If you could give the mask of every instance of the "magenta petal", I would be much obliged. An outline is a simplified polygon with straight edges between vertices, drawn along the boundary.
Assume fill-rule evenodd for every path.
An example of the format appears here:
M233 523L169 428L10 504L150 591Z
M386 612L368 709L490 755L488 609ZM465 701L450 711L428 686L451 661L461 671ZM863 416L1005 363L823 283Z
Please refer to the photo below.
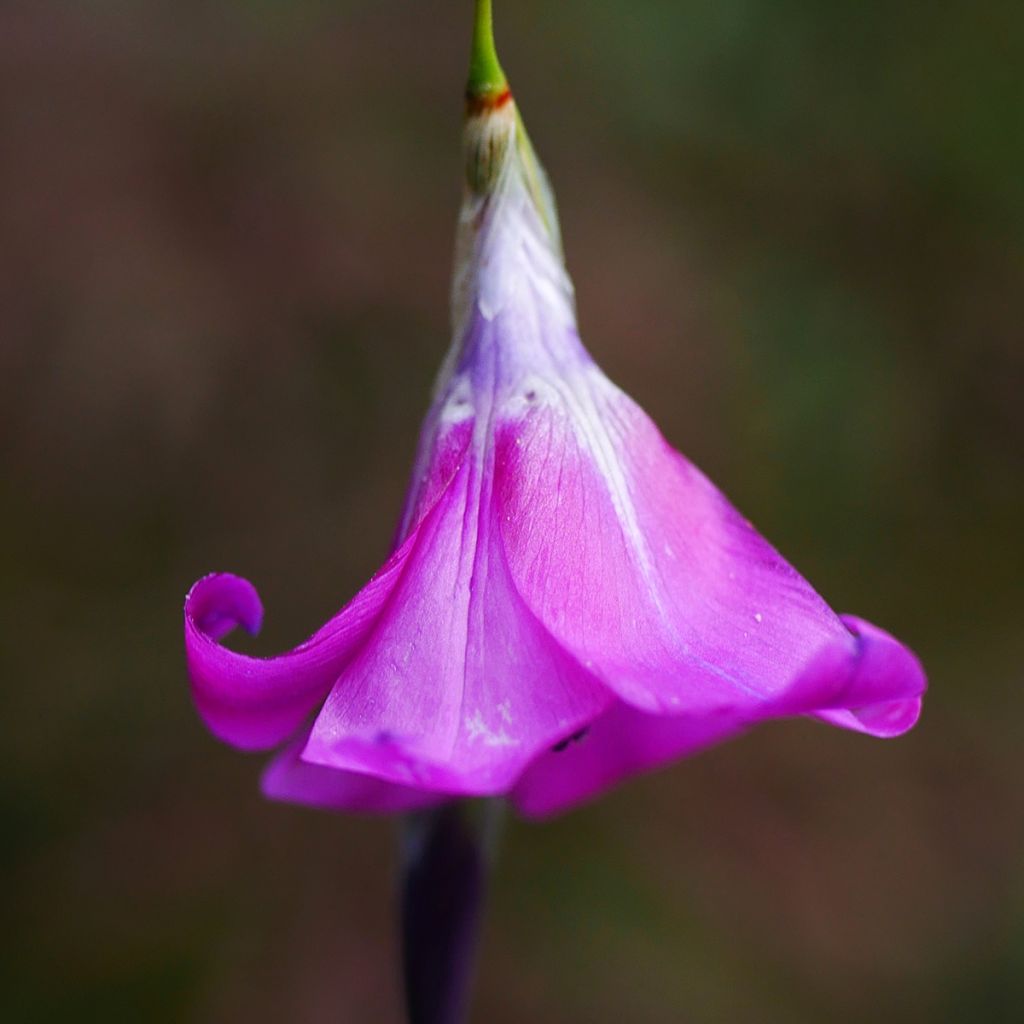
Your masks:
M374 578L338 613L305 642L289 652L270 658L256 658L232 651L217 642L238 624L254 635L262 623L262 606L255 589L248 581L230 574L212 574L198 581L187 596L185 606L185 649L194 700L202 719L216 736L243 749L267 749L289 739L322 701L345 666L369 634L416 547L419 530L430 529L459 465L469 437L465 430L452 431L420 482L419 521Z
M302 753L308 738L308 729L270 761L263 774L261 786L263 793L269 798L323 809L362 813L397 813L424 809L447 799L444 795L421 789L392 784L370 775L327 768L302 760Z
M243 749L267 749L289 738L323 698L348 658L363 640L402 569L409 546L401 548L370 583L349 604L312 637L292 651L272 658L256 658L232 651L217 642L238 624L254 635L261 625L262 607L255 588L248 581L230 574L212 574L198 581L187 596L185 606L185 633L186 655L194 700L202 719L216 736Z
M619 701L593 724L584 736L564 749L543 754L526 770L513 791L513 800L523 813L532 817L548 816L600 794L629 776L659 767L737 735L766 718L808 714L827 723L881 737L892 737L911 729L919 715L926 680L918 660L907 648L872 624L847 616L843 620L852 631L847 640L828 645L780 697L745 711L733 710L675 715L650 714Z
M846 625L694 466L667 445L647 416L593 368L577 391L575 412L554 404L534 410L506 427L497 440L503 532L513 579L528 605L559 640L626 702L644 711L671 714L725 713L749 718L781 713L780 708L837 710L836 689L846 685L849 708L902 700L921 691L886 664L886 647L873 645L856 681L848 680L858 644Z
M503 793L538 753L588 723L607 707L612 696L540 626L511 583L491 501L487 467L468 460L428 521L421 524L404 572L370 637L341 673L314 724L304 759L341 770L367 772L392 781L460 794Z
M545 752L523 774L512 793L512 798L518 810L528 817L543 817L558 813L599 795L629 777L655 768L692 754L743 731L750 723L735 714L717 713L694 716L666 716L647 713L617 701L585 734L562 749Z
M889 738L900 735L914 726L919 718L926 680L922 666L913 652L879 627L853 616L845 615L841 619L853 635L856 652L845 673L839 672L828 657L810 668L794 689L796 700L803 699L817 705L813 716L834 725L882 738ZM830 696L826 697L829 678L834 688Z

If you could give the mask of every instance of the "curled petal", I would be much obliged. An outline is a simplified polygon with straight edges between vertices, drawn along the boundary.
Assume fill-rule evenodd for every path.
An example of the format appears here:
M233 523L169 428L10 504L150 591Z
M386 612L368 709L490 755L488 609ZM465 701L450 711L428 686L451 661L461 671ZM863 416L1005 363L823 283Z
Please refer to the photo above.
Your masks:
M212 574L196 582L185 601L186 656L194 700L201 717L216 737L244 749L268 749L290 737L326 694L345 663L364 638L402 569L406 553L403 547L380 572L340 613L308 640L289 652L272 658L258 658L234 652L218 642L238 624L254 635L261 625L262 607L254 586L246 580L230 574Z
M185 646L193 697L200 715L213 733L223 740L243 749L268 749L292 737L315 708L319 706L341 672L366 639L404 571L421 530L429 530L457 473L469 436L464 429L453 432L418 479L420 495L413 524L403 530L405 540L368 584L312 637L289 652L270 658L255 658L227 649L218 642L238 624L254 635L262 622L262 606L255 589L248 581L230 574L212 574L198 581L187 596L185 606Z
M262 625L263 607L255 587L246 579L230 574L209 574L194 585L186 598L186 622L199 632L214 641L218 641L239 626L251 635L257 635Z
M920 715L926 679L922 666L912 651L880 628L856 616L844 615L841 619L854 638L855 655L846 659L845 671L839 670L830 662L834 654L815 664L794 688L796 701L802 700L814 706L813 716L834 725L882 738L889 738L903 734L915 725Z

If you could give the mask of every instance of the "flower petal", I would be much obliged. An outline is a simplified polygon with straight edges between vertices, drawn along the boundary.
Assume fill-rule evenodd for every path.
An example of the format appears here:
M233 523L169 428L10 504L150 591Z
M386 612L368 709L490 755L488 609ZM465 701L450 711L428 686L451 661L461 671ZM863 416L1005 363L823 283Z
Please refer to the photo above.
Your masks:
M525 771L512 792L512 799L519 811L527 817L538 818L554 815L597 796L632 776L664 765L740 733L752 723L737 715L723 712L694 715L659 715L642 711L618 700L583 736L565 746L545 752Z
M245 579L229 574L212 574L196 582L185 601L185 646L194 702L205 723L218 738L244 749L268 749L291 737L323 699L345 665L368 636L417 545L417 533L430 523L458 472L471 433L460 427L447 433L443 445L433 447L429 463L417 471L416 486L417 499L404 511L400 537L402 543L365 587L312 637L291 651L272 658L256 658L231 651L217 642L238 625L255 635L262 623L262 606L255 588Z
M541 754L526 770L513 790L512 799L523 815L536 818L549 816L594 798L630 776L661 767L744 732L763 717L805 712L808 702L823 701L851 710L818 710L812 716L829 723L880 737L892 737L911 728L919 715L925 680L920 664L906 648L875 626L851 617L843 618L858 640L851 646L839 642L820 652L806 672L778 700L751 714L722 710L697 714L666 715L647 713L618 700L578 741ZM892 701L886 698L893 692L919 695Z
M343 670L315 722L303 757L310 762L343 770L367 772L395 782L462 795L504 792L533 757L566 734L586 725L610 704L610 693L561 648L527 608L511 583L489 494L491 469L468 458L433 516L422 524L403 574L365 645Z
M845 672L832 663L833 654L814 664L793 689L793 704L805 703L815 706L814 717L834 725L882 738L889 738L903 734L915 725L920 715L923 695L927 685L923 668L913 652L879 627L854 616L844 615L842 621L854 638L856 657L848 659ZM833 688L831 695L826 697L830 683Z
M261 790L269 798L323 809L362 813L400 813L428 808L447 799L445 795L426 790L393 784L367 774L343 771L310 763L301 758L310 731L306 729L269 763L262 776Z
M290 737L325 695L349 657L365 637L403 568L410 546L403 546L368 585L342 610L306 642L287 653L271 658L256 658L230 650L217 642L238 624L254 635L262 621L262 606L254 586L245 579L229 574L212 574L196 582L185 601L186 656L195 704L205 723L218 738L244 749L267 749Z
M890 670L896 654L883 644L861 661L856 680L849 678L860 641L799 574L752 527L702 473L668 445L645 414L591 365L558 394L498 429L497 485L504 543L513 580L528 605L558 639L626 702L643 711L673 714L721 713L752 717L888 704L917 699L923 681L919 674ZM911 712L901 706L884 714L889 729L909 720ZM871 716L854 718L866 729ZM831 715L836 724L857 725Z

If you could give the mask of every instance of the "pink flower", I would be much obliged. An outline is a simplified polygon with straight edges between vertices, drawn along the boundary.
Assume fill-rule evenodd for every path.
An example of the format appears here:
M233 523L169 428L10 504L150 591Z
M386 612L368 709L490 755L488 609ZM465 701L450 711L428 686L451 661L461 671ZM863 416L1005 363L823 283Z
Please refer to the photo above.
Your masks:
M467 189L460 221L453 300L454 340L436 384L394 553L361 592L303 645L275 658L257 659L227 650L218 641L237 624L255 634L263 611L253 586L235 575L210 575L196 583L185 602L185 641L194 699L213 734L242 749L265 749L288 743L264 774L264 791L274 798L351 810L400 811L435 803L449 796L506 794L528 815L552 814L594 796L628 776L670 762L767 719L802 715L875 736L894 737L915 724L926 683L916 656L889 635L860 619L837 615L697 468L669 446L644 412L601 373L580 342L549 189L506 89L473 98L466 129Z

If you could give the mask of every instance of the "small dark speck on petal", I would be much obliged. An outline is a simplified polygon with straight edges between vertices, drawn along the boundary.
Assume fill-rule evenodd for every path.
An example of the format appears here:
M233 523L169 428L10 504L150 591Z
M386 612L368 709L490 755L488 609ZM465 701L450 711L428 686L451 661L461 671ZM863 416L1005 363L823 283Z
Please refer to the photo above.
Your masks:
M570 744L581 741L587 734L590 728L586 727L574 733L570 736L556 744L551 748L552 752L558 753L563 751L568 748Z

